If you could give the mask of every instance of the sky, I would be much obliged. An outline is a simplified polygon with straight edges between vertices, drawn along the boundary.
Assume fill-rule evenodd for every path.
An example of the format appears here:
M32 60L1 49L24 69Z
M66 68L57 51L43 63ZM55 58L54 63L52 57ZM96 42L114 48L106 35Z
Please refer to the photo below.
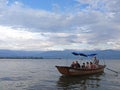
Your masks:
M58 50L66 50L70 49L79 50L104 50L109 49L120 50L120 0L0 0L0 49L15 50L39 51Z

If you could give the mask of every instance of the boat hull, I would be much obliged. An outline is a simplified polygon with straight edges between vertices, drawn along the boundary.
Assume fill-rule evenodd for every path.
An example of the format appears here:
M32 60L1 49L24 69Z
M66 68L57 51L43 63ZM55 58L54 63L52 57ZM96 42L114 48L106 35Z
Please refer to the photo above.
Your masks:
M61 74L66 75L74 76L81 75L87 75L99 73L104 72L104 68L107 66L104 65L99 65L99 68L93 69L78 69L66 66L56 66L56 67Z

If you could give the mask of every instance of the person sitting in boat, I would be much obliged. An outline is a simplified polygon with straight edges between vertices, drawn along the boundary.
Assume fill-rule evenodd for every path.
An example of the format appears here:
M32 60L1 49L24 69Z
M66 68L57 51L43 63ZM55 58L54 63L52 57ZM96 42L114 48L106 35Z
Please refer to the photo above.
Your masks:
M80 68L80 65L77 60L76 62L73 61L71 65L71 67L76 68Z
M82 68L83 69L87 68L85 67L85 63L83 63Z
M80 68L80 65L77 60L75 64L76 68Z
M72 68L76 68L75 62L73 61L71 65Z
M86 62L86 69L90 69L90 65L89 62Z
M91 69L96 69L96 64L95 64L91 62L90 61L90 65Z

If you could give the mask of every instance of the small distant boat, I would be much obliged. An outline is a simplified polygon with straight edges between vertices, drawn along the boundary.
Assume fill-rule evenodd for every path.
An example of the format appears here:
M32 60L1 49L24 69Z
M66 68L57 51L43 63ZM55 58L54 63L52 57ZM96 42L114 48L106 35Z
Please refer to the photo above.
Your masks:
M65 75L69 76L67 75L72 76L76 76L81 75L79 76L84 75L96 74L99 73L104 72L104 67L105 69L106 65L99 65L98 68L94 69L84 69L78 68L80 69L70 67L68 66L56 66L56 67L61 74Z
M76 76L81 75L79 76L86 75L95 74L99 73L104 72L104 67L105 69L106 65L98 65L98 67L93 69L79 68L75 68L68 66L56 66L56 67L61 74L69 76ZM90 56L94 56L97 54L93 54L87 55L86 54L73 52L72 54L77 55L84 56L85 57Z

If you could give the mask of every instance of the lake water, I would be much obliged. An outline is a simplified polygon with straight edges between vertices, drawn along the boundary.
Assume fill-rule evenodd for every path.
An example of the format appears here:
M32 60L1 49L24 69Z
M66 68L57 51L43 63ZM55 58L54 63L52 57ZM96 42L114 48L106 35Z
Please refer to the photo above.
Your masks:
M107 67L118 72L118 74L109 70L105 69L104 73L94 75L79 77L73 77L63 76L59 73L55 67L55 65L71 65L69 64L73 61L71 60L53 59L0 59L0 90L120 90L120 60L105 60Z

